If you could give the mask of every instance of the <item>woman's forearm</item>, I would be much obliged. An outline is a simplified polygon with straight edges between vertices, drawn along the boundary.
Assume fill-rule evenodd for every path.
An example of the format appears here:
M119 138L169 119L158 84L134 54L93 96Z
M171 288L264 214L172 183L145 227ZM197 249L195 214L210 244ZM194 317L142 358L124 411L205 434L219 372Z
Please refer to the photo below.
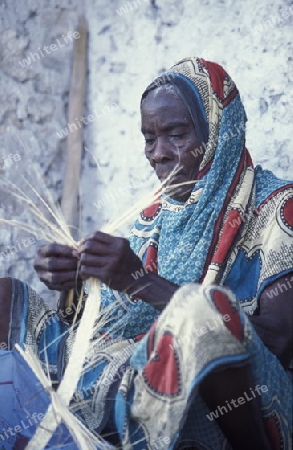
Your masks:
M140 299L148 303L157 309L161 311L166 307L173 295L179 287L179 286L153 273L150 272L141 277L127 290L127 294Z
M260 298L260 302L259 315L248 316L254 327L257 333L265 345L280 361L285 368L287 368L293 355L292 353L293 343L293 289L284 290L282 287L287 279L286 275L265 288Z
M290 361L292 357L292 341L286 332L286 329L276 316L265 316L257 315L255 316L248 316L253 325L256 332L264 344L279 360L285 369L288 368Z

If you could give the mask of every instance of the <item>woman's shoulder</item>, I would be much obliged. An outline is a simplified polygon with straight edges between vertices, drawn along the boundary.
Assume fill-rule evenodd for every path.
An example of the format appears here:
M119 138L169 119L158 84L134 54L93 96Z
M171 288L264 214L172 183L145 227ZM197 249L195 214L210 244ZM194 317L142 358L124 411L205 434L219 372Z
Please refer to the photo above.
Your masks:
M265 170L260 166L256 166L255 171L256 200L256 205L258 208L269 203L277 207L281 205L285 200L288 208L290 206L291 213L293 216L293 180L286 180L278 178L273 172L269 170Z

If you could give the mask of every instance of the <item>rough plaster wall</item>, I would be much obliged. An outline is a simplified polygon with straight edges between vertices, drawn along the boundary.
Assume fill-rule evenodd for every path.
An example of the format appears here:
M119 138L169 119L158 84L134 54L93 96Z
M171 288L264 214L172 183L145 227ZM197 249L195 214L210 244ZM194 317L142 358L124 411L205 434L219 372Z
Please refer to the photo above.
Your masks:
M0 1L0 100L0 162L2 169L0 176L4 173L13 181L19 181L19 172L24 174L39 188L33 172L34 167L55 195L60 198L64 160L64 142L59 139L56 133L64 122L67 114L68 92L73 43L65 45L50 54L35 56L29 65L22 67L19 63L32 52L37 53L38 49L56 42L58 38L61 45L65 42L61 35L66 36L67 32L75 29L78 15L78 8L71 0L62 0L46 2L34 0L23 2L16 0ZM45 292L44 285L38 282L32 267L36 249L41 241L35 238L35 244L27 245L21 240L28 237L26 233L0 225L0 252L4 251L12 246L16 246L17 252L13 250L4 258L0 258L0 276L9 275L20 278L30 283L41 292ZM5 193L0 192L0 217L29 220L26 208L8 199ZM8 159L8 154L20 156L12 158L13 164Z
M141 92L152 79L183 57L191 55L198 55L224 65L237 83L248 114L247 144L255 162L273 170L280 178L293 179L292 135L293 110L292 106L293 64L292 41L293 7L292 0L277 1L261 0L257 2L250 0L235 2L231 0L138 0L134 1L118 0L87 0L85 5L89 26L89 72L87 102L84 117L94 115L95 119L85 127L85 146L97 158L97 164L87 151L84 156L82 181L83 215L83 234L92 231L120 212L150 188L154 187L156 181L143 157L143 140L140 135L139 104ZM17 61L38 47L53 42L66 31L73 30L76 23L77 11L81 12L82 3L66 1L51 2L47 5L30 1L25 5L9 0L1 12L0 53L1 95L0 124L6 153L16 153L15 148L19 149L19 137L28 148L28 162L33 158L40 167L48 184L60 195L62 178L64 142L56 133L66 126L67 96L72 45L34 63L23 74ZM1 271L21 277L40 289L32 270L32 261L36 246L32 246L8 261L1 261ZM12 245L17 234L1 227L1 248ZM15 214L15 209L10 204L11 214Z

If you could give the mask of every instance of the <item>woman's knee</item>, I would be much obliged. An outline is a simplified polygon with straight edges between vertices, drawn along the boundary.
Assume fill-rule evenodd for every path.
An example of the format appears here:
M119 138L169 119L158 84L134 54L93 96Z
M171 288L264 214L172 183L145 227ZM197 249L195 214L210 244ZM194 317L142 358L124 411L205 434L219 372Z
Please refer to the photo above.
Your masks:
M231 291L223 287L217 286L210 286L206 287L199 284L187 284L179 289L175 294L170 302L170 306L166 308L159 321L164 321L168 322L170 317L176 318L176 324L180 323L182 328L186 328L187 323L192 323L193 332L196 336L208 333L210 331L220 332L221 329L227 329L239 339L243 338L244 328L244 315L239 304Z

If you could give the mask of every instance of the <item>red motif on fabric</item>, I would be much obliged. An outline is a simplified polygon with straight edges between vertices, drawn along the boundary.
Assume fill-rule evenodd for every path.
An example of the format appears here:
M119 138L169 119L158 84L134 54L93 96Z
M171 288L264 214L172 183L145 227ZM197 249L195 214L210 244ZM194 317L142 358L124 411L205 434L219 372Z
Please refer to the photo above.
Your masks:
M226 78L227 74L225 70L219 65L215 63L212 63L208 61L205 61L205 65L209 72L210 80L211 80L211 84L219 99L223 100L224 98L224 85L223 80Z
M219 312L223 316L228 315L230 320L225 320L223 321L229 331L241 342L244 338L244 327L241 321L239 312L236 308L231 302L227 295L223 292L219 290L215 289L211 293L212 300Z
M237 210L231 210L228 215L225 224L223 228L223 232L217 249L212 260L212 262L220 264L224 264L228 252L232 246L236 235L243 222L240 212Z
M272 446L272 450L280 450L284 448L284 445L280 430L281 430L281 427L279 422L276 416L274 414L274 417L266 418L265 421L265 426L268 437Z
M143 215L148 218L152 218L156 213L159 207L159 203L155 203L151 205L143 210Z
M146 365L143 371L143 377L148 386L155 392L163 396L173 397L178 396L181 392L181 385L179 363L177 354L173 344L174 343L174 339L173 335L169 333L165 333L161 338L154 351L154 355Z
M158 274L158 269L157 248L151 245L151 246L148 247L146 255L145 268L146 266L147 270L156 274Z
M228 94L224 92L225 83L223 81L229 79L227 72L219 65L215 63L203 60L202 61L204 65L208 70L211 83L212 87L218 98L225 108L238 93L238 90L236 86L231 90L230 90Z
M283 216L284 220L289 226L293 228L293 198L289 198L285 203L283 207Z

